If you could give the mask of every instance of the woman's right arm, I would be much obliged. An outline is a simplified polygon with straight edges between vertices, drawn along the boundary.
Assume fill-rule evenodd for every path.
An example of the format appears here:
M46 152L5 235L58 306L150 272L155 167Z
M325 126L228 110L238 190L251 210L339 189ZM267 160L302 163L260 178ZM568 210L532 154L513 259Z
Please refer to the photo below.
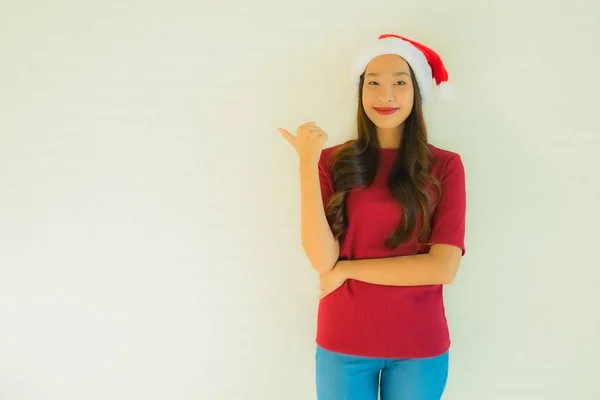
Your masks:
M323 146L329 136L314 122L309 122L298 126L296 137L283 128L278 129L284 138L293 146L299 157L301 192L301 239L303 248L314 270L320 273L327 272L333 268L339 259L339 242L335 240L325 215L324 204L324 199L332 193L332 186L325 175L321 176L319 169L319 162L321 158Z
M300 161L300 168L301 202L301 238L303 248L314 270L320 273L326 272L332 269L338 261L340 249L339 246L339 241L334 238L325 214L321 189L318 164L311 162L304 162Z

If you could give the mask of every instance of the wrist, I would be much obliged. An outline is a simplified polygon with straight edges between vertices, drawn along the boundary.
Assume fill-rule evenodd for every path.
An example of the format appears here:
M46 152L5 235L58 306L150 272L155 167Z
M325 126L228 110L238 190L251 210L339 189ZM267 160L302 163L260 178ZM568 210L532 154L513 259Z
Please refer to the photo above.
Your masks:
M318 161L319 160L313 157L299 157L299 161L300 165L316 165Z
M318 162L310 160L300 160L299 163L299 167L301 171L302 172L306 172L310 173L314 172L318 170Z
M350 271L348 267L349 266L348 261L344 260L341 260L336 263L334 268L340 276L344 278L345 279L350 279Z

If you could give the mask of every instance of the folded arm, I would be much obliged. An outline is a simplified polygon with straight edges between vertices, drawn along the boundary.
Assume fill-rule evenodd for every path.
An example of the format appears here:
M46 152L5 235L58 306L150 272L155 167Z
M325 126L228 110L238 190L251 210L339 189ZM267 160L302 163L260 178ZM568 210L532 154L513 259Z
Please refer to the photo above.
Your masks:
M343 260L338 262L334 269L346 279L352 279L375 284L398 286L411 286L445 284L449 284L453 282L459 268L462 255L462 250L456 246L443 244L436 244L431 247L429 253L424 254L374 259L352 260Z

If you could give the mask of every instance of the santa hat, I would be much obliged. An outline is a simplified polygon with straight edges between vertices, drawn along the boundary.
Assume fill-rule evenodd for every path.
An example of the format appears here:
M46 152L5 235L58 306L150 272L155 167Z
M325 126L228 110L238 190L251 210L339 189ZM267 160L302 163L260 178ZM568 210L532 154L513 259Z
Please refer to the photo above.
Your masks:
M440 57L435 51L417 42L395 34L383 34L378 37L377 41L372 43L355 58L351 68L352 78L358 90L360 80L360 76L364 73L367 66L372 59L380 55L389 54L395 54L401 56L410 66L414 73L423 101L426 102L431 96L432 80L435 79L436 84L439 89L438 98L442 100L446 100L450 97L452 89L448 81L448 74Z

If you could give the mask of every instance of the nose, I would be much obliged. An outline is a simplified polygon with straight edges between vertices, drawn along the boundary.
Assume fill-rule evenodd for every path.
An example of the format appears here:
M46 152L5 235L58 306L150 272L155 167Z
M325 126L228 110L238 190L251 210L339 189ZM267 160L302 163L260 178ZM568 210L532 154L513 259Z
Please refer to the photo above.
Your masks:
M386 85L381 85L381 88L378 100L388 102L392 102L393 100L393 92L392 88Z

